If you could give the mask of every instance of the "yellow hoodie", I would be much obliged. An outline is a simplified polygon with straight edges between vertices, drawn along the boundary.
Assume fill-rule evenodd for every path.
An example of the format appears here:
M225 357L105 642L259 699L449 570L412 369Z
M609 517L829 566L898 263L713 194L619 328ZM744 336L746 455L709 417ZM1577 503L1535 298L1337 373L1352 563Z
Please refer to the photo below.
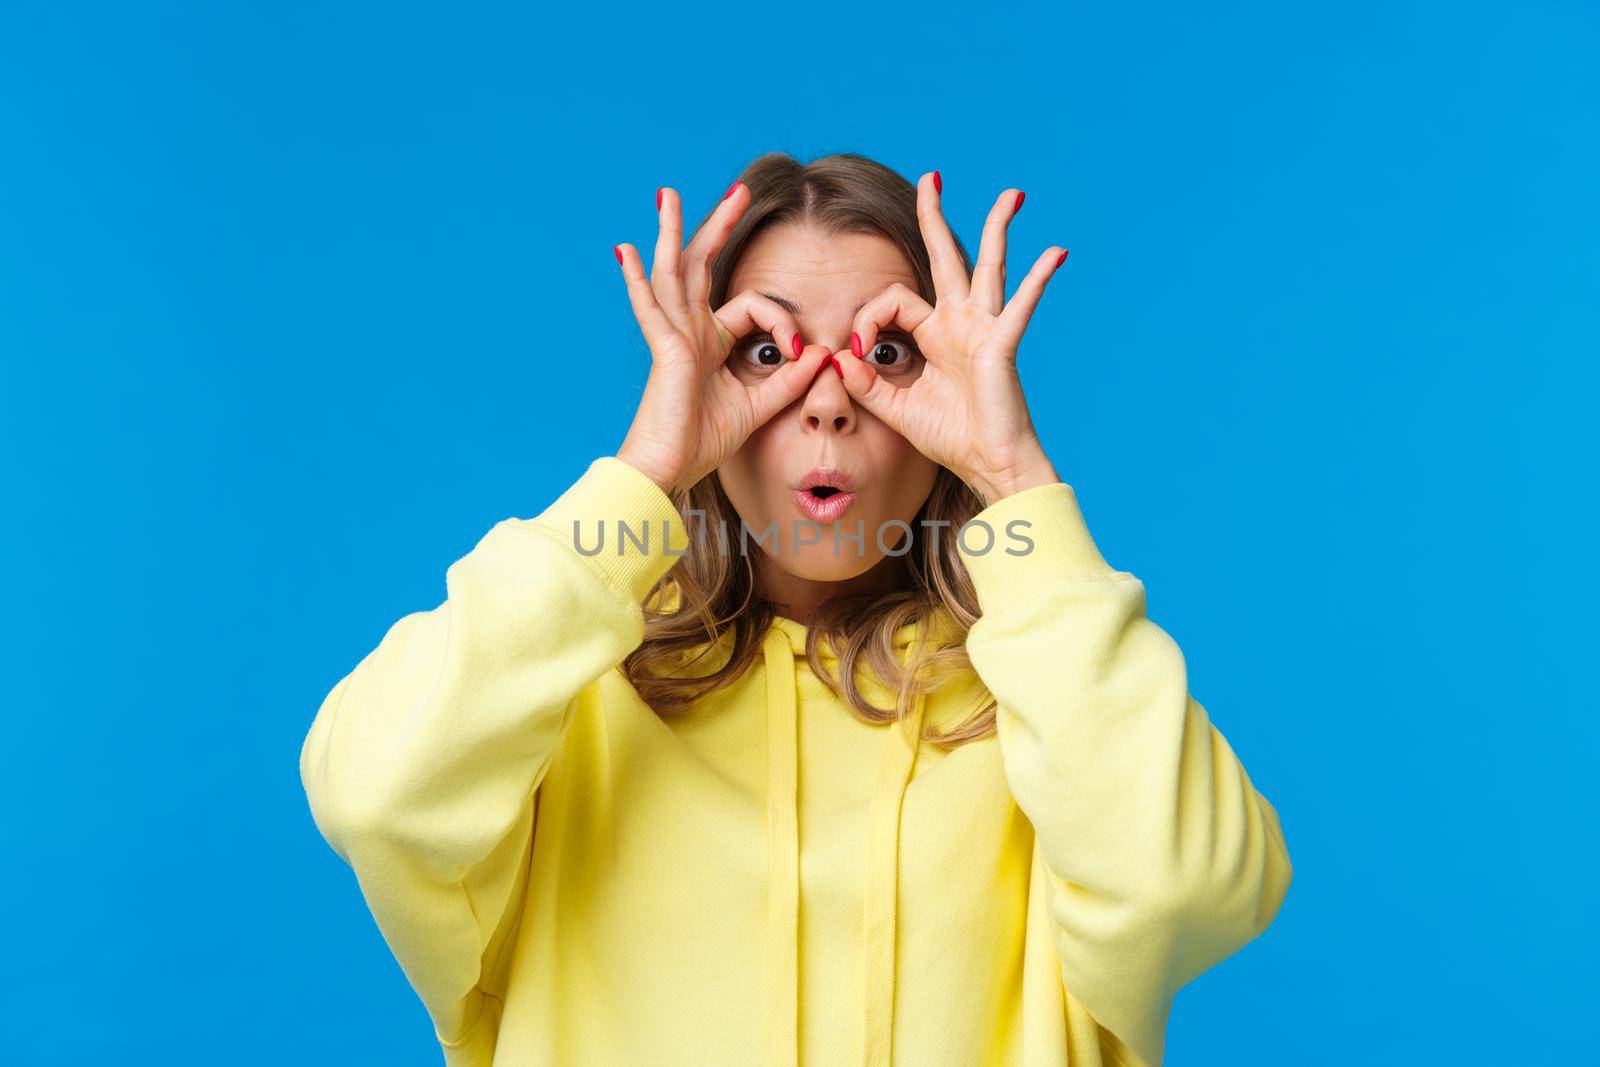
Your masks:
M501 1065L1111 1065L1157 1067L1174 991L1263 932L1278 910L1293 874L1277 815L1188 690L1183 655L1168 635L1146 618L1143 584L1103 561L1067 483L1038 486L993 503L961 549L983 610L966 643L976 672L918 700L906 728L862 723L808 669L803 624L782 617L763 639L760 666L680 716L655 715L617 668L642 639L642 606L691 536L669 497L628 463L603 456L537 518L502 520L447 571L445 602L402 618L324 700L301 750L300 771L317 827L353 871L388 944L429 1012L449 1067ZM998 735L945 751L908 728L962 721L988 690L998 701ZM955 632L940 616L896 635L901 654ZM618 522L649 533L647 548L616 536ZM891 691L866 676L863 693L889 707ZM592 553L604 519L605 551Z

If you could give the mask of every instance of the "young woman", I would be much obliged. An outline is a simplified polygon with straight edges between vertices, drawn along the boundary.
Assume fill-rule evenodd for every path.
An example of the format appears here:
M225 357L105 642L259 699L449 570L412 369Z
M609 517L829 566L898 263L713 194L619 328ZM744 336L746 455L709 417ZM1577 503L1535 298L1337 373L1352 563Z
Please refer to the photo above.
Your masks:
M447 570L445 602L401 619L324 701L303 747L300 770L318 828L353 870L389 945L430 1013L447 1064L1158 1065L1174 991L1263 932L1278 910L1293 874L1277 816L1188 689L1183 653L1146 615L1143 584L1106 563L1035 433L1015 366L1024 327L1066 251L1050 247L1005 300L1005 235L1024 193L1005 189L989 212L975 269L942 218L938 171L911 183L860 155L799 162L777 153L755 160L683 248L679 196L657 190L660 231L649 276L633 245L615 249L653 363L636 418L616 454L601 456L535 519L504 519Z

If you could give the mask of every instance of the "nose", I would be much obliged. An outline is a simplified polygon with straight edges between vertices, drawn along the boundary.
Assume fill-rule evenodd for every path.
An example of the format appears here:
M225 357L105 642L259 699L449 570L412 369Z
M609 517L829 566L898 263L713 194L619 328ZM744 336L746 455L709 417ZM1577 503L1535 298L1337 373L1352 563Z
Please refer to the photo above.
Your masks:
M802 426L808 432L827 431L835 433L852 433L856 427L857 417L853 403L839 374L829 360L825 360L804 395L801 410Z

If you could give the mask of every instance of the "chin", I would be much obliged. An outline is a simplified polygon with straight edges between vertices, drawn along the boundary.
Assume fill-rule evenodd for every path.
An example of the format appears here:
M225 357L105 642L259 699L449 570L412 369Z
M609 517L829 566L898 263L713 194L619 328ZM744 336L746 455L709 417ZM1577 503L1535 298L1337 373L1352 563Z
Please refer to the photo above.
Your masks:
M812 581L843 581L857 577L873 568L884 557L874 553L858 554L853 544L840 544L837 556L826 539L823 543L801 546L796 553L773 553L772 558L783 570L797 577Z

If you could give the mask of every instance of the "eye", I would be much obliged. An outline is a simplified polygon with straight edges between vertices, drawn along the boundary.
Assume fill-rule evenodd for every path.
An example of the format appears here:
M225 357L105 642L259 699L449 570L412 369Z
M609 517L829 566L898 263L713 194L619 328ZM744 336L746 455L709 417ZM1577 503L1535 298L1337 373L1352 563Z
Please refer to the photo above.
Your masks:
M783 364L786 360L780 348L770 335L760 335L740 342L735 351L743 362L762 366L773 367Z
M920 355L914 344L904 339L880 336L870 352L865 356L865 361L873 364L875 368L898 370L907 369Z

